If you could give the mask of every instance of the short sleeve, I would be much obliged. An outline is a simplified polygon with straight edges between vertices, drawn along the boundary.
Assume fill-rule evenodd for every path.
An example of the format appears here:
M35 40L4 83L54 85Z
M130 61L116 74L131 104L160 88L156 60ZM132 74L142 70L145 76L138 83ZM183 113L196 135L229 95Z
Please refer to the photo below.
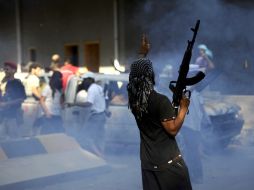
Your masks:
M169 100L166 96L163 96L160 102L159 107L159 117L160 121L164 121L174 119L175 117L175 112L171 102Z

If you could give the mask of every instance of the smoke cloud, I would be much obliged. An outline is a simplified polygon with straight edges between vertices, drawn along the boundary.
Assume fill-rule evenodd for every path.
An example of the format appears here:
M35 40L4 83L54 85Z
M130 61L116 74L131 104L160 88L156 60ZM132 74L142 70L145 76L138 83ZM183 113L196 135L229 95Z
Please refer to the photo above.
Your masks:
M253 72L253 44L254 38L252 34L254 27L252 20L254 16L254 2L246 0L242 1L230 0L211 0L207 1L197 0L167 1L161 0L157 1L149 0L145 0L136 4L132 11L130 24L137 30L148 34L151 45L150 58L152 58L159 72L167 64L171 64L174 68L178 68L181 62L187 43L192 37L191 27L194 27L197 19L201 19L201 22L193 52L192 63L198 54L197 47L198 44L206 44L212 51L214 55L213 61L216 67L224 72L222 78L218 79L219 84L215 89L227 94L232 93L237 93L246 94L253 93L246 89L245 82L249 80Z

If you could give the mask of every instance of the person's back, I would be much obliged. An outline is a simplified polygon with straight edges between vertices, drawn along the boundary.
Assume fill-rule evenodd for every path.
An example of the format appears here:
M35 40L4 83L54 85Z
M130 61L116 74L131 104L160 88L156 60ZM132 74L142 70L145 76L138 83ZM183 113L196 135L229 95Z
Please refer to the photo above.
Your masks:
M99 113L104 112L106 107L106 104L103 90L101 86L95 83L92 83L88 89L87 94L87 101L93 104L91 108L92 112Z
M60 71L62 74L62 78L63 90L65 91L66 88L69 80L70 80L71 77L77 74L79 69L77 69L79 68L71 64L71 61L68 59L67 59L64 64L65 65L61 67Z
M154 91L155 79L151 60L145 58L141 58L133 62L129 76L129 83L127 87L130 108L136 120L140 133L141 142L140 145L140 153L142 173L143 187L144 190L192 190L187 168L178 148L175 138L181 127L188 109L189 101L184 95L180 101L180 108L178 114L175 116L175 111L171 103L167 97Z
M83 75L83 82L81 83L80 90L86 90L87 92L86 102L84 102L83 106L88 107L90 107L91 111L88 118L80 132L80 137L78 137L79 140L81 145L92 152L100 156L104 155L104 148L105 128L106 116L105 112L106 108L106 103L104 93L102 87L96 83L95 84L94 74L90 72L87 72L87 73Z
M161 120L166 117L170 117L173 119L175 116L174 111L170 105L170 103L167 97L154 91L152 91L149 97L148 112L149 113L145 114L141 121L137 121L138 126L141 132L140 134L142 139L141 144L141 159L143 162L145 168L146 164L150 165L160 165L174 158L180 154L176 141L174 136L168 134L163 127L161 123ZM149 168L152 169L154 168Z
M60 101L61 103L61 98L62 94L58 91L55 92L54 97L53 94L52 90L49 85L46 85L43 90L41 96L45 97L45 103L49 111L52 115L59 115L60 117L61 113L61 106Z
M46 85L43 90L41 94L40 101L41 106L43 110L44 114L39 120L37 123L39 127L42 126L41 133L44 134L59 132L64 132L63 124L61 114L62 105L61 107L62 100L61 102L62 92L62 74L58 71L54 71L49 83L49 85Z
M6 91L4 97L3 95L2 101L14 101L18 99L23 99L23 101L26 97L26 96L23 84L22 83L19 79L15 79L7 81L6 87ZM10 112L8 113L12 115L19 109L21 109L21 106L22 102L18 102L18 103L13 105L9 107L8 108L5 112Z

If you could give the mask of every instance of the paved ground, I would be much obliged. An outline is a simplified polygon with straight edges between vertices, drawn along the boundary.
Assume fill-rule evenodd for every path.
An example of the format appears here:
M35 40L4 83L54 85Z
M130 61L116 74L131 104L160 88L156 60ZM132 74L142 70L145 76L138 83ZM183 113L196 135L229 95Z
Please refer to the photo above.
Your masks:
M237 102L242 108L242 113L245 120L245 124L241 134L226 150L219 152L202 155L202 159L204 170L204 181L200 184L193 184L193 190L222 190L226 189L237 190L252 190L254 186L254 166L253 162L254 158L254 150L253 135L254 123L252 115L254 109L252 105L254 101L253 97L229 97L229 101ZM109 154L104 157L109 166L108 169L102 169L90 175L81 175L75 178L66 178L63 180L50 181L50 183L44 183L37 186L18 189L35 190L68 190L72 189L77 190L142 190L139 156L138 153L125 153Z
M253 162L254 158L254 143L253 139L254 121L252 115L254 107L253 108L254 96L229 96L228 101L237 102L242 108L241 112L243 115L245 122L241 135L224 151L202 156L202 160L204 169L204 180L202 184L193 184L193 189L198 190L220 190L224 189L239 190L252 190L254 186L254 166ZM58 183L43 187L38 188L38 190L74 189L79 190L83 189L92 190L138 190L142 189L140 170L139 155L131 153L133 154L111 155L106 156L105 159L108 163L111 169L105 173L103 173L81 179L78 179L62 183Z
M126 156L108 157L106 159L108 162L110 167L108 171L103 171L91 176L87 176L84 178L73 179L69 181L67 180L64 182L52 184L44 187L32 188L38 190L68 190L72 189L79 190L131 190L129 189L136 190L141 189L141 179L139 173L138 161L136 156L128 156L124 155Z
M193 184L193 189L198 190L215 190L219 189L244 190L252 190L254 185L253 177L254 173L254 167L253 163L254 157L254 147L251 146L247 147L242 147L232 146L226 152L215 154L217 155L203 157L204 173L204 182L201 184ZM24 189L29 190L65 190L69 189L82 190L141 190L142 188L138 155L124 155L112 156L108 156L105 158L110 167L106 170L102 170L88 176L86 175L73 178L46 183L40 185Z

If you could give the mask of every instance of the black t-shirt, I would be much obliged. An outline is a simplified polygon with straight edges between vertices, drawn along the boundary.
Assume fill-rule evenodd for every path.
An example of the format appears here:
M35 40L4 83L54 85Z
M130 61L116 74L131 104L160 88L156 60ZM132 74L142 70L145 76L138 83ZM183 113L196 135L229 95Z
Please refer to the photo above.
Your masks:
M161 122L167 119L174 119L175 115L174 109L171 103L168 98L164 95L160 94L155 91L152 91L149 97L148 106L148 113L140 120L136 120L138 126L140 131L141 144L140 147L140 155L142 164L142 168L149 169L144 167L148 164L161 165L166 164L170 160L176 157L180 152L174 136L168 134L162 125Z
M7 81L5 92L5 94L2 98L2 101L5 102L11 101L19 99L23 99L23 101L26 97L25 91L24 87L22 83L19 79L15 79ZM21 103L23 102L19 102L19 103L9 106L4 109L4 115L9 116L7 117L14 116L15 116L17 110L21 108Z

